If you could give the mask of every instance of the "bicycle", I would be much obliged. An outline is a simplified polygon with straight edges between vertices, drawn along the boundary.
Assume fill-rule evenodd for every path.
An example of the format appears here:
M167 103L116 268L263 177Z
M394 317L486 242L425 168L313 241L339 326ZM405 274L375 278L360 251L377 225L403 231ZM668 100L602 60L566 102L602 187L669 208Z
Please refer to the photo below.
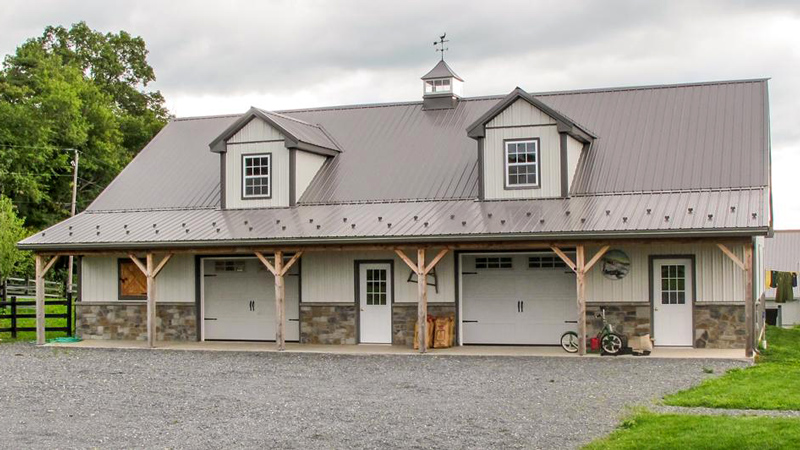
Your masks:
M595 316L602 319L603 326L596 336L600 342L600 346L605 354L614 355L620 354L624 346L624 338L621 334L614 332L613 326L607 322L605 315L605 309L601 307L601 311ZM578 334L573 331L567 331L561 337L561 345L564 350L569 353L576 353L578 350ZM587 337L587 345L591 339Z

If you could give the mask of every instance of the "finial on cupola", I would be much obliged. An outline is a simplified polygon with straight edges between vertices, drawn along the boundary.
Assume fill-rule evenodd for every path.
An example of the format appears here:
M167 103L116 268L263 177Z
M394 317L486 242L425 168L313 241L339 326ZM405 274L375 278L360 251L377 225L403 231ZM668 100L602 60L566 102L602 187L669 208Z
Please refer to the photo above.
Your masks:
M441 54L440 60L432 70L422 77L424 93L423 98L423 110L451 109L456 107L460 98L463 93L463 84L464 80L455 73L444 60L444 52L450 49L444 45L449 41L446 37L446 33L443 33L438 40L434 42L435 51Z

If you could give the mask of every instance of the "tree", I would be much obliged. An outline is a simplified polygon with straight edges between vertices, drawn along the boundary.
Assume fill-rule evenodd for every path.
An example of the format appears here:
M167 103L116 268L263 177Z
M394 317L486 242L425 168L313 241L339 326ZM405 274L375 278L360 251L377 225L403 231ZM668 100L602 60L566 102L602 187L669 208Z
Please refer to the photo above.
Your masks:
M146 91L147 85L155 80L154 70L146 61L147 52L144 41L125 32L103 34L90 29L83 21L67 29L63 27L47 27L41 37L28 40L4 60L0 76L0 193L11 198L27 225L38 229L65 218L69 212L71 174L70 155L63 149L74 148L81 152L78 210L85 208L119 172L164 125L169 118L159 91Z
M0 195L0 284L13 274L20 274L29 272L31 269L31 260L29 252L21 251L16 247L16 243L28 234L23 225L23 220L17 217L14 207L10 199Z

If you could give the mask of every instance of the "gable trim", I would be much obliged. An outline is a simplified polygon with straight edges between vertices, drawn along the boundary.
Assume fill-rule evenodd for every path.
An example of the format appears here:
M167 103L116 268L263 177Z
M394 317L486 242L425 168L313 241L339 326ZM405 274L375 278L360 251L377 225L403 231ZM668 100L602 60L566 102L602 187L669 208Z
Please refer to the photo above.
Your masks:
M569 134L579 141L586 143L596 138L596 136L576 123L566 116L555 110L517 86L510 94L509 94L467 128L468 136L475 139L485 137L486 124L496 117L516 101L522 99L552 118L556 120L558 131Z
M263 111L252 106L250 109L231 125L209 144L210 150L215 153L225 153L227 150L227 141L253 120L257 118L262 120L285 136L286 147L290 149L295 148L328 156L332 156L342 151L338 148L328 148L302 141L302 140L270 117ZM321 126L309 124L293 118L288 118L299 123L319 130L327 136L329 136Z

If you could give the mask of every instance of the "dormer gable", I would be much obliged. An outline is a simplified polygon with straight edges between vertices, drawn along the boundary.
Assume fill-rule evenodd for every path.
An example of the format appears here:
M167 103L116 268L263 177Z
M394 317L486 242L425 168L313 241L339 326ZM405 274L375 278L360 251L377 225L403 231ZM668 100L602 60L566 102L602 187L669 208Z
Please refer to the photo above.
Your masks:
M282 114L251 108L209 144L211 152L220 153L220 192L222 209L287 207L294 206L326 161L341 152L341 148L321 126L308 123Z
M480 198L485 200L540 198L556 198L569 196L581 155L587 151L596 137L590 132L565 115L555 110L520 88L516 88L467 128L467 135L478 141L480 176Z

